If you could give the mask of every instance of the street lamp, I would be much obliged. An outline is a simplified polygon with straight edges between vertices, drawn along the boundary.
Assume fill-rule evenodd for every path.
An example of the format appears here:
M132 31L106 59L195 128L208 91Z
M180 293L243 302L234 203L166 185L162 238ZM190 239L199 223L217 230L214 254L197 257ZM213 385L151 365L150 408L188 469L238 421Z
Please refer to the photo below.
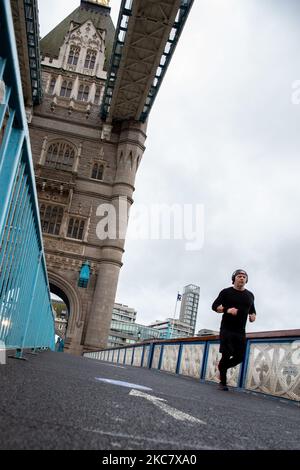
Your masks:
M78 287L85 288L87 288L88 283L90 276L90 263L87 259L82 265L81 268L78 283Z

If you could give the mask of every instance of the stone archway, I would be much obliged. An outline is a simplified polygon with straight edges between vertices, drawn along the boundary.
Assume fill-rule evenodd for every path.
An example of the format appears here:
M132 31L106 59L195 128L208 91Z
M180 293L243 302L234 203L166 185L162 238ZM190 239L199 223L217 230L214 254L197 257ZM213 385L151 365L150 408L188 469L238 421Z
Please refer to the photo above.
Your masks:
M70 283L57 274L50 270L48 270L48 275L51 292L59 296L65 303L69 312L69 318L65 342L65 352L77 354L81 354L82 346L80 346L83 322L80 321L81 301L77 293Z

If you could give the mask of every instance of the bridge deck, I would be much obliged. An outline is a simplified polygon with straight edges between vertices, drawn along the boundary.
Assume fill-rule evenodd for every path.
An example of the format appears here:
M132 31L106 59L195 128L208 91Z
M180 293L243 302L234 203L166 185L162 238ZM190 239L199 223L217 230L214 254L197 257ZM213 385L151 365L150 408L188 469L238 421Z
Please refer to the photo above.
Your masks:
M299 406L294 403L238 391L220 392L214 384L205 384L195 380L146 369L119 366L60 353L44 352L36 356L27 356L29 361L19 361L9 358L7 364L0 366L1 393L0 398L0 449L99 449L110 450L143 449L193 450L200 449L300 449L300 419ZM102 378L123 381L148 387L153 390L137 390L96 380Z
M145 121L149 113L172 56L191 7L194 0L167 0L159 1L137 0L133 2L129 0L123 0L121 6L113 52L103 100L102 116L108 123L114 120L126 120L131 119Z

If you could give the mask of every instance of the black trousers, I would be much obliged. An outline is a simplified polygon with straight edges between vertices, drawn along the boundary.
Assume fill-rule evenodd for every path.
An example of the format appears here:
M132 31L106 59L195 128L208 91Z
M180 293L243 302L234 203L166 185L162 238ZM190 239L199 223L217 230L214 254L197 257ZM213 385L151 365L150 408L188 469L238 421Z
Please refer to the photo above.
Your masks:
M226 376L228 368L234 367L243 361L245 355L246 347L246 338L245 333L232 332L225 330L221 330L220 335L220 352L222 353L222 357L219 363L218 367L219 367L221 383L226 386Z

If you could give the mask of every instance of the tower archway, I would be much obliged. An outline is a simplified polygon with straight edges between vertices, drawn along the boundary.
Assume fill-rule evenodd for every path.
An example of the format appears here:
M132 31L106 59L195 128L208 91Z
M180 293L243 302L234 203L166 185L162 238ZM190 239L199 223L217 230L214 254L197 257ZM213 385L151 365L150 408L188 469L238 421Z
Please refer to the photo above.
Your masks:
M77 293L71 284L56 273L48 269L48 274L50 289L50 291L61 299L62 299L66 306L68 311L68 315L67 326L65 336L65 352L74 352L70 349L74 349L75 344L80 345L80 340L81 336L80 332L82 325L82 321L80 321L81 301Z

